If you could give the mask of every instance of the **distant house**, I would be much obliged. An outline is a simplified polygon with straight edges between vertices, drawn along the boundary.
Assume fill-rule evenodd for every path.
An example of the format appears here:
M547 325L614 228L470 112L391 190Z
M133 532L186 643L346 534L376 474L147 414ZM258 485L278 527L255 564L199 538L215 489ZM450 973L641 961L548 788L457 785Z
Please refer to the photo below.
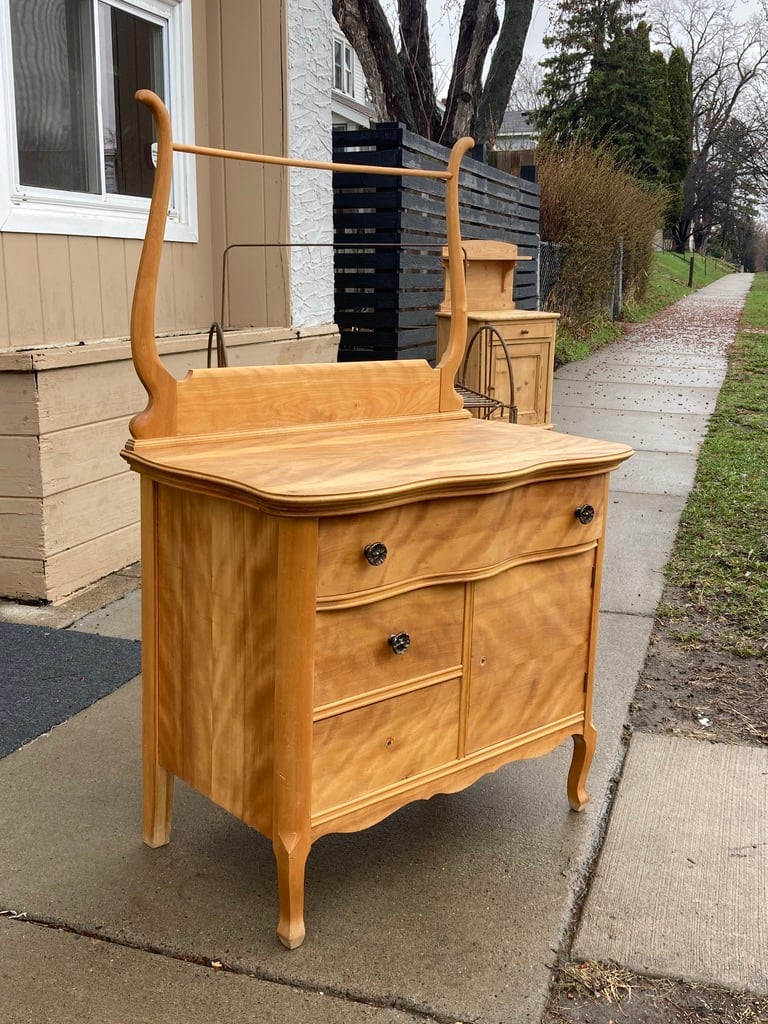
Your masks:
M133 99L137 87L150 87L165 97L178 139L229 148L330 159L333 38L330 5L310 0L57 0L0 0L0 341L0 596L54 602L139 558L138 483L119 457L129 418L147 399L133 372L128 344L130 301L152 184L152 123ZM267 242L330 242L333 236L330 176L322 172L299 173L176 156L156 318L161 356L176 376L204 363L207 328L215 318L225 321L232 364L335 359L339 333L333 323L333 268L330 248L230 248L224 275L226 248ZM342 51L338 95L357 88L346 73L346 56Z
M523 166L534 164L538 134L530 119L530 112L508 109L505 113L502 124L496 137L494 163L497 168L519 176Z
M333 21L333 86L331 96L333 130L352 130L369 127L376 118L375 111L368 99L366 82L359 58L335 21Z

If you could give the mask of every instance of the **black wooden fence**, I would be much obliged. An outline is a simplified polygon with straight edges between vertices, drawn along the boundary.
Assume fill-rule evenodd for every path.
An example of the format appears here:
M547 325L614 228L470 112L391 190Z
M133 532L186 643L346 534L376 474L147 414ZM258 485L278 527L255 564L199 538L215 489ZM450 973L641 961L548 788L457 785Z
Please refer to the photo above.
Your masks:
M444 294L440 250L445 241L444 183L435 180L342 173L334 173L335 317L340 330L339 361L410 358L434 360L436 347L436 312ZM517 243L521 255L532 256L532 261L517 265L514 298L519 308L537 308L536 265L538 250L539 186L494 169L478 160L465 159L460 178L460 211L464 239L492 239ZM385 124L371 130L333 132L333 160L338 162L437 169L446 168L449 150L393 124Z

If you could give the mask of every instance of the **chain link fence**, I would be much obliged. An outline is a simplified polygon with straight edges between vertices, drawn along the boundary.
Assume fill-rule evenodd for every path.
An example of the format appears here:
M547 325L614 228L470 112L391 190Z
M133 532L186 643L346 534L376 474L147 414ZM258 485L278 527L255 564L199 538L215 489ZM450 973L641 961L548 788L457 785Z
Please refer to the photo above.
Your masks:
M538 282L539 309L555 309L557 300L555 288L561 278L568 250L564 244L545 241L539 241ZM614 257L611 286L604 300L604 307L614 321L622 317L623 297L623 266L624 260L623 241L619 240Z

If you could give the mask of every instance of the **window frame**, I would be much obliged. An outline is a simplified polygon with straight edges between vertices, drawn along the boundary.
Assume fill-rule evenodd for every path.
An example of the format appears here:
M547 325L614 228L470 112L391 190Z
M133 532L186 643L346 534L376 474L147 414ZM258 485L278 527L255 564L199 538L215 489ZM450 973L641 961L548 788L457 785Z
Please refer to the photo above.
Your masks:
M105 192L92 194L24 186L19 181L10 20L10 0L0 0L0 143L5 151L0 157L0 232L12 232L123 238L144 238L150 199ZM104 0L111 6L164 26L164 41L166 102L173 115L174 136L178 141L194 142L191 0ZM172 207L169 211L165 237L171 241L197 242L198 237L195 157L183 154L174 154ZM95 57L98 71L100 59L97 26L94 31ZM98 26L98 0L91 0L94 6L94 25ZM101 106L97 103L98 133L101 138Z
M336 91L343 95L355 99L355 73L354 56L351 44L335 35L333 57L334 63L333 86ZM337 69L339 73L340 85L337 85ZM337 63L337 54L340 58Z

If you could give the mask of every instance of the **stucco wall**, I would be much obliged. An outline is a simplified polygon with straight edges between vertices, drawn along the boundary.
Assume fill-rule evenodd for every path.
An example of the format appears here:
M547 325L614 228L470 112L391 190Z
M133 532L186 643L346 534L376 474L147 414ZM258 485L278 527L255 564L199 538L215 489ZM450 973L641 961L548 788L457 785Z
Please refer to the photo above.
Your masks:
M331 160L331 92L333 61L331 4L324 0L288 0L288 153L294 157L324 160ZM292 324L294 328L333 322L333 249L298 246L291 249L291 294ZM290 178L291 243L331 243L333 239L331 174L327 172L293 169Z

